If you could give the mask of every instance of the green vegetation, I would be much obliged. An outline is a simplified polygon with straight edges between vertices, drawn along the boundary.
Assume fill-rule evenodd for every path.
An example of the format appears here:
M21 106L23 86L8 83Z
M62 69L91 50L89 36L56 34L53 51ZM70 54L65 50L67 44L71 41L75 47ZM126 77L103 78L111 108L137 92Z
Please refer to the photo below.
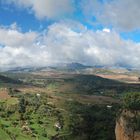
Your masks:
M52 76L45 76L41 74L19 73L4 73L4 77L8 80L4 80L0 76L3 89L0 93L4 91L6 93L8 89L9 97L0 99L0 131L1 137L7 140L71 140L115 140L115 135L114 131L115 127L116 115L120 108L121 100L120 98L122 93L127 92L140 91L140 87L136 84L127 84L112 80L110 80L91 75L61 74L56 75ZM130 102L128 94L124 100L126 104L125 107L131 107L126 105ZM10 81L12 79L20 79L18 83Z
M0 82L1 84L6 83L19 84L23 83L21 81L10 78L5 75L0 75Z
M130 92L126 94L125 93L124 100L124 107L129 110L132 111L140 111L140 92L132 92L134 93Z
M119 106L114 104L112 108L108 109L106 106L102 105L84 105L77 102L69 102L67 105L68 108L71 113L69 117L69 129L72 135L65 137L69 139L80 140L94 140L92 139L101 140L115 140L115 135L113 131L111 131L115 129L115 125L116 111L118 111L119 107Z
M140 92L133 92L135 93L130 92L128 94L127 92L124 96L123 101L124 110L125 109L128 111L130 111L130 113L126 115L125 114L125 118L126 118L129 125L129 128L130 126L133 130L133 132L138 131L140 131Z
M48 103L43 101L47 98L46 97L44 94L44 97L38 97L35 95L26 94L26 95L19 97L19 102L16 103L18 104L13 105L12 103L7 100L7 101L0 102L0 114L1 118L0 123L0 128L3 133L3 138L5 138L5 136L9 136L9 139L18 139L16 140L25 139L33 139L37 138L41 140L50 139L52 138L50 137L57 134L56 128L54 126L55 124L59 119L56 113L55 107L46 104Z

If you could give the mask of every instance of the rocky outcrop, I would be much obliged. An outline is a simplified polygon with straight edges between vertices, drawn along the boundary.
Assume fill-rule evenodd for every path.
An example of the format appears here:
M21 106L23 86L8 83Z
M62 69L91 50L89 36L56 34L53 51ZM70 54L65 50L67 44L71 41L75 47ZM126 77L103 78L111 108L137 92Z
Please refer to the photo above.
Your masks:
M132 123L132 119L134 119L134 115L131 113L127 111L125 112L123 112L117 120L116 123L115 133L116 135L116 140L140 140L140 131L137 130L137 132L134 127L134 123Z

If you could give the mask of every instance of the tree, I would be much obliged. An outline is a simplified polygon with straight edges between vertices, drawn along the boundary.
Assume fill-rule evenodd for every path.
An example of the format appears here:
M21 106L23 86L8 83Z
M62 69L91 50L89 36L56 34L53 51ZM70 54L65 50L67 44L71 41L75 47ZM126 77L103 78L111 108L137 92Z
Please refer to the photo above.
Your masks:
M124 99L123 97L124 108L125 108L133 112L136 112L140 110L140 93L138 92L130 93L132 92L125 94Z
M19 112L21 115L21 119L23 119L23 115L26 111L26 101L24 97L21 97L19 101Z
M9 94L12 98L14 95L14 93L12 88L9 88Z

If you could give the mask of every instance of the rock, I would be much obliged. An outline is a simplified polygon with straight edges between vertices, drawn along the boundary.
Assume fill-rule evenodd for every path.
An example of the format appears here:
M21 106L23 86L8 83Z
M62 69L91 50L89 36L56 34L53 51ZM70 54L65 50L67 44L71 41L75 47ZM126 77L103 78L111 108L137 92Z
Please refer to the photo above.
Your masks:
M115 132L116 138L116 140L140 140L140 131L135 131L130 123L130 119L131 120L133 115L129 112L123 112L120 116L116 122Z

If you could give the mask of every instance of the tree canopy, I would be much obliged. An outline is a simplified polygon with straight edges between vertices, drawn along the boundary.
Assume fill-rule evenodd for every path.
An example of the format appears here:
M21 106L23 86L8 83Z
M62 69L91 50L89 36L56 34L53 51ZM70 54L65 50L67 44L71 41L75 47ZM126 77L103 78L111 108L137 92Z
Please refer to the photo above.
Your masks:
M137 111L140 110L140 92L133 92L135 93L130 92L126 94L125 95L123 99L124 107L129 110Z

